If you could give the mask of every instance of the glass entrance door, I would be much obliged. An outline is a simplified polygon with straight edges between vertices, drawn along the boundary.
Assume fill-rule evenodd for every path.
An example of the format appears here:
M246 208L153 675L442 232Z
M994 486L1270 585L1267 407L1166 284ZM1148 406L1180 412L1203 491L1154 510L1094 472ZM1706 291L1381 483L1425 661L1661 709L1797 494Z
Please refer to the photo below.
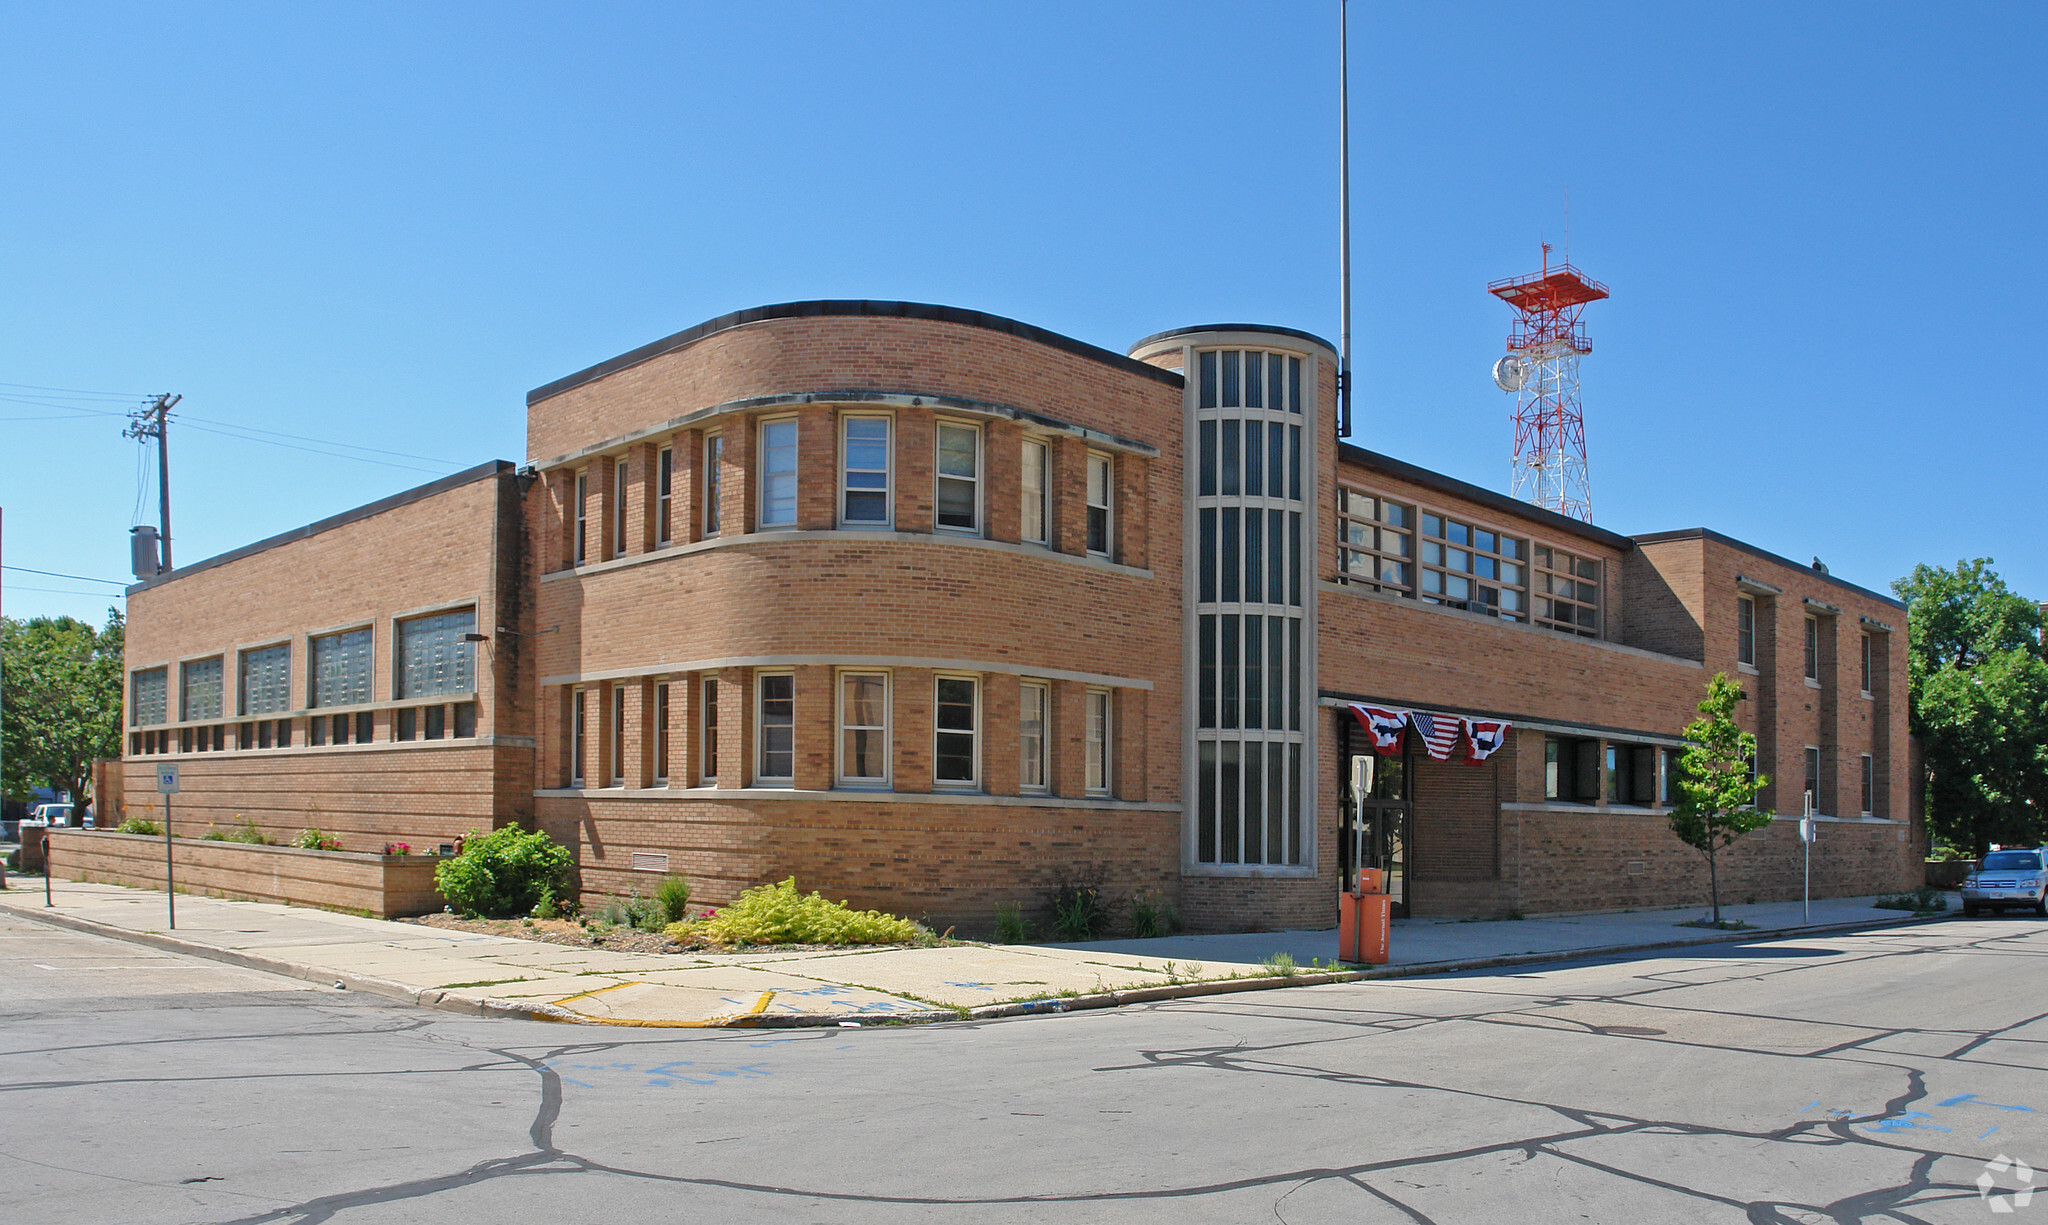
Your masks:
M1407 762L1402 758L1355 755L1350 758L1347 816L1340 826L1339 855L1341 877L1345 891L1356 888L1358 865L1383 871L1383 889L1391 896L1393 916L1406 917L1410 911L1410 882L1407 871L1407 852L1410 842L1410 811Z

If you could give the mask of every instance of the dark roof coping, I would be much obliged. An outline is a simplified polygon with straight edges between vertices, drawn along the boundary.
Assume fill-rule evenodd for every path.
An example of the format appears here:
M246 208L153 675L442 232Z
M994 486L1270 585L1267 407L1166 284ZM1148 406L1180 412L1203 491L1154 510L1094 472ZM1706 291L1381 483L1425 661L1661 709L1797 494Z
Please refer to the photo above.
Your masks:
M1635 541L1629 537L1446 475L1439 473L1345 442L1339 442L1339 461L1356 463L1429 488L1484 505L1494 510L1538 523L1553 531L1574 535L1626 552L1635 548Z
M281 545L297 541L491 477L513 473L517 467L509 461L493 460L458 472L426 484L288 531L137 582L127 587L124 594L130 596L196 572L229 563Z
M1067 336L993 314L934 304L861 300L818 300L761 306L722 315L531 390L526 397L529 406L569 390L690 345L715 334L757 322L781 319L825 317L895 318L948 323L1007 334L1176 387L1185 385L1180 373L1153 366Z
M1697 527L1637 535L1634 539L1641 544L1659 543L1672 540L1705 538L1788 568L1798 573L1878 601L1903 611L1907 605L1895 598L1813 569L1810 565L1800 563L1710 529Z
M1247 332L1287 336L1311 342L1334 354L1338 351L1328 340L1307 331L1272 325L1241 323L1230 323L1176 328L1148 335L1130 346L1130 353L1157 342L1191 334L1215 332Z

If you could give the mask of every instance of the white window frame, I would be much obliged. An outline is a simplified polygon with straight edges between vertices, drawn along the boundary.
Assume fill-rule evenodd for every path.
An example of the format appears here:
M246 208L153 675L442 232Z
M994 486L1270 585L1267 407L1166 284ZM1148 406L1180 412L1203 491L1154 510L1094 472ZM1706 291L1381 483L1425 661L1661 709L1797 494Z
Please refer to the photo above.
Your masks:
M801 453L799 420L794 414L760 419L756 424L756 451L754 468L757 476L756 521L760 530L794 530L801 519ZM790 429L790 464L791 498L788 520L769 520L771 478L767 437L770 430L785 425Z
M934 531L977 536L983 535L986 518L984 508L985 437L981 426L976 423L942 418L936 421L933 436L933 496ZM973 486L973 523L968 526L941 524L939 520L939 489L944 481L962 481L971 479ZM939 465L943 438L949 429L970 433L974 441L974 474L971 478L941 473Z
M664 546L673 541L672 517L674 476L674 446L667 446L659 449L657 456L656 544Z
M1114 706L1112 690L1092 687L1084 692L1084 793L1091 796L1108 796L1113 792L1114 774L1113 764ZM1100 720L1096 717L1099 706Z
M579 687L572 691L572 710L570 724L571 752L569 767L569 785L573 790L585 787L587 779L582 752L585 745L585 735L587 723L588 689Z
M666 783L671 776L672 766L670 759L673 749L673 740L669 726L671 716L672 690L670 681L658 681L653 687L653 707L651 721L654 738L653 753L653 772L655 783Z
M837 509L838 522L841 527L854 529L887 530L893 526L895 472L894 467L894 420L890 414L862 413L847 413L840 416ZM885 426L883 480L883 516L878 520L852 520L847 517L848 471L870 472L874 469L849 469L848 433L850 425L857 422L878 421Z
M628 458L622 456L611 461L609 498L613 524L611 557L616 558L625 556L628 552L629 535L626 512L625 484L629 474Z
M704 442L702 488L703 504L703 534L707 539L720 535L722 523L721 495L723 459L723 437L721 432L714 431L706 434Z
M698 690L699 698L696 724L698 736L698 773L701 785L715 787L720 777L718 742L720 727L718 719L718 679L714 676L701 677Z
M1019 702L1019 737L1020 743L1019 790L1027 794L1048 794L1051 788L1050 734L1051 730L1051 687L1047 682L1027 680L1021 683ZM1037 694L1039 727L1035 760L1024 730L1027 725L1027 695ZM1036 764L1039 781L1030 782L1031 767Z
M794 672L789 670L768 670L755 673L754 680L753 722L754 726L754 784L765 787L790 787L794 786L795 737ZM766 768L768 727L765 717L765 690L770 679L788 679L790 686L791 701L790 732L790 772L786 774L768 774Z
M1107 453L1091 450L1086 453L1084 464L1084 499L1083 538L1084 552L1090 555L1108 558L1114 558L1116 544L1114 483L1115 477L1114 458ZM1105 548L1098 550L1089 546L1088 516L1097 508L1103 512L1104 526L1103 541ZM1102 501L1096 501L1092 486L1098 466L1102 473Z
M892 774L891 701L891 675L887 670L864 669L848 669L835 674L836 704L835 783L843 787L887 790L891 785ZM881 724L849 724L847 717L847 682L857 678L879 679L882 685ZM855 731L878 731L881 739L881 773L877 776L852 776L847 771L850 758L847 741L849 733Z
M575 502L574 515L575 539L573 549L573 564L580 566L588 563L587 507L588 503L588 467L576 471L572 484Z
M1020 540L1045 546L1050 541L1050 446L1042 439L1027 438L1022 441L1020 472ZM1037 501L1036 515L1030 510L1034 493Z
M934 676L932 694L933 760L933 790L978 790L983 780L981 771L984 721L983 697L984 685L980 676L972 674L940 673ZM939 687L946 682L964 682L972 686L973 695L972 714L973 727L966 733L972 740L972 778L967 780L938 778L938 740L941 735L963 735L955 729L942 729L939 724Z
M611 785L623 787L626 783L625 762L626 685L621 682L611 685L611 699L609 704L607 752Z

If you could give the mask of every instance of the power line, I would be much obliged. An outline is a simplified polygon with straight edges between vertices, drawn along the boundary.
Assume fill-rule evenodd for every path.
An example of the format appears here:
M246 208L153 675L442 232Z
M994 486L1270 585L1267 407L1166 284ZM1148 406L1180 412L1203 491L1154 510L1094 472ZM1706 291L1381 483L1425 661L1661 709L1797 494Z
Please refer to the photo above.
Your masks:
M67 595L92 598L111 598L115 593L70 590L31 586L12 586L6 589L11 592L32 592Z
M50 577L80 581L88 581L126 587L132 580L104 580L89 576L82 576L12 565L0 565L0 570L5 570L36 574Z
M269 439L252 437L195 424L188 418L184 421L188 428L233 439L258 443L320 455L332 458L338 458L431 474L439 474L444 469L427 468L359 455L353 455Z
M207 424L304 442L336 446L440 464L451 462L439 457L432 457L346 443L335 440L311 437L192 416L188 414L180 414L181 420L188 422L203 422Z
M149 398L147 393L123 393L31 385L0 382L0 387L59 393L124 401L145 399Z

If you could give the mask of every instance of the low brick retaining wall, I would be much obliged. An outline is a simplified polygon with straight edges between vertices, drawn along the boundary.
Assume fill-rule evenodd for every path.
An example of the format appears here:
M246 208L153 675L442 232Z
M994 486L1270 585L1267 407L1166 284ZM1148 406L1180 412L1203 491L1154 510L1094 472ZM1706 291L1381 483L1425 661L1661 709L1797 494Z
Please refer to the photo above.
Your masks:
M203 896L312 906L389 918L439 911L444 904L433 883L437 857L311 850L181 838L173 840L177 890ZM53 874L64 879L162 889L165 878L163 838L98 831L51 829L50 858Z
M1976 866L1975 859L1957 859L1953 860L1925 860L1925 883L1928 887L1940 889L1953 889L1959 887L1964 879Z

